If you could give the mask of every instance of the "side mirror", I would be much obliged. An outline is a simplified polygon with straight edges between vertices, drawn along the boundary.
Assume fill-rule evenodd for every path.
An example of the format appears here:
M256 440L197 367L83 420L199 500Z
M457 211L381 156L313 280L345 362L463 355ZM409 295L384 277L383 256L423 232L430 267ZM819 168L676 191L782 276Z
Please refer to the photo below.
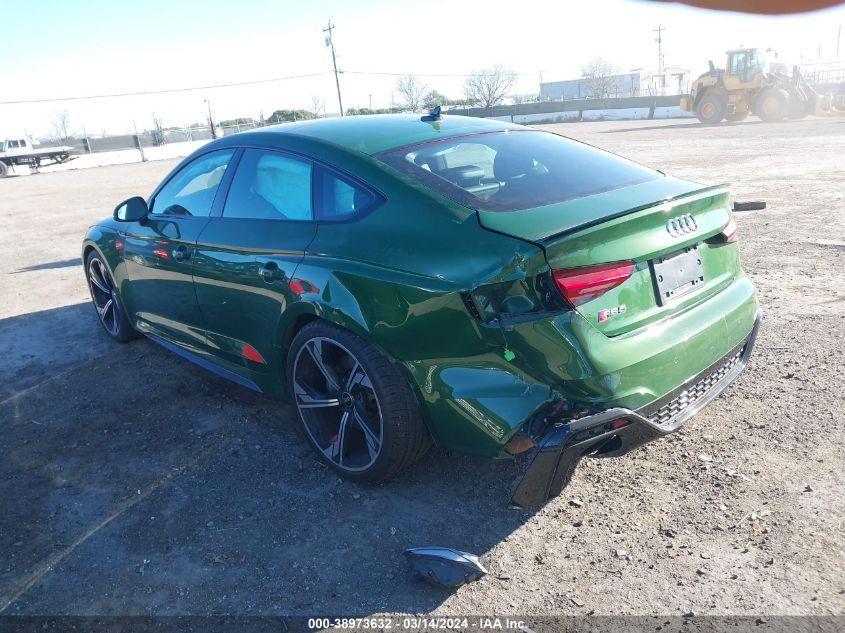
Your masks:
M118 205L113 212L113 216L116 221L123 222L128 222L139 221L145 218L149 212L146 201L141 196L136 196L126 200Z

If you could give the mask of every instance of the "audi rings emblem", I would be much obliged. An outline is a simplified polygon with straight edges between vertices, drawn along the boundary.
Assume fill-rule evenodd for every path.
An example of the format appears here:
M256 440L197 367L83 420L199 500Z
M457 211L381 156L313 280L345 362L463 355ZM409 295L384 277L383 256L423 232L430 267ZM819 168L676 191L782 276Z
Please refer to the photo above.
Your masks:
M697 228L697 224L691 214L687 214L668 220L665 225L667 232L673 237L679 237L683 235L693 233Z

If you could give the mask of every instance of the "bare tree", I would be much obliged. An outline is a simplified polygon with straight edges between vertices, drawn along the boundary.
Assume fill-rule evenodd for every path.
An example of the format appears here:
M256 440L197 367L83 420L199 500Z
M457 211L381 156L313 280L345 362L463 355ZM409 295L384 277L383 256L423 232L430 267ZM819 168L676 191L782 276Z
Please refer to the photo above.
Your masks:
M616 79L615 75L618 71L611 63L602 57L592 59L581 68L583 81L593 97L600 98L608 97L612 88L616 86Z
M491 68L475 71L465 80L464 91L468 101L481 107L489 108L501 102L516 81L516 74L498 64Z
M322 110L325 114L325 98L321 97L317 95L312 95L310 102L310 108L314 115L314 118L320 118L320 113Z
M450 100L443 94L436 90L432 90L424 96L422 106L425 110L430 110L438 105L444 106L445 105L450 105Z
M396 83L396 89L403 98L407 109L411 111L416 111L420 109L427 92L428 86L424 84L414 75L406 75L398 79Z
M55 137L65 144L67 144L72 134L70 130L70 119L68 111L64 110L56 113L53 122L53 130Z

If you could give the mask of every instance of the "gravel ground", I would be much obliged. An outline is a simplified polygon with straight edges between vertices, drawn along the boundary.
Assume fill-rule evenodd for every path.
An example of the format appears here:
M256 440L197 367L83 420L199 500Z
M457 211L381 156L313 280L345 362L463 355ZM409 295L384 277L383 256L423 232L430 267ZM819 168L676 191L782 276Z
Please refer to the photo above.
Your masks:
M422 462L386 486L363 487L341 481L317 463L296 430L291 409L225 382L144 340L121 346L106 339L88 302L78 254L83 230L128 195L148 193L175 160L10 178L0 184L0 614L263 614L421 612L523 614L845 614L845 516L843 358L845 263L845 119L810 119L780 124L750 122L709 128L687 121L601 122L547 126L677 175L706 183L730 181L736 200L765 199L766 211L737 214L744 266L759 290L766 316L750 366L740 380L677 434L617 459L584 461L564 494L534 513L507 507L512 464L475 460L434 449ZM491 574L451 594L413 581L400 554L404 548L429 544L445 545L483 554Z

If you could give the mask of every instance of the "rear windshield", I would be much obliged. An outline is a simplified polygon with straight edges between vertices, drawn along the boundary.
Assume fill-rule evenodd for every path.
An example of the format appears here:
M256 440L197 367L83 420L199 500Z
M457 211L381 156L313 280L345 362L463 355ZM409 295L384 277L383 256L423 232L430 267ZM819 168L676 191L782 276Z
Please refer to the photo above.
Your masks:
M602 150L555 134L532 130L514 130L469 135L382 152L379 158L393 167L418 179L428 186L466 206L478 209L508 211L542 206L565 200L582 197L652 180L662 177L661 173Z

